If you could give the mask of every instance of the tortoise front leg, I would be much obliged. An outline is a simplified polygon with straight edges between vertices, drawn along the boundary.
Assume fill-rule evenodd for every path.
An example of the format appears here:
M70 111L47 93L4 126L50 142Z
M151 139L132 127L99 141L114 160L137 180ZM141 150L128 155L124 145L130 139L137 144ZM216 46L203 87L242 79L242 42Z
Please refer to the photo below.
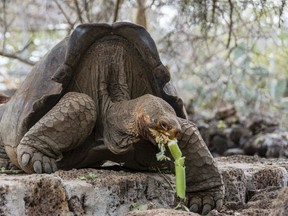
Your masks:
M219 209L223 206L224 193L224 189L222 177L217 167L213 158L201 136L197 128L193 123L189 121L184 119L178 118L181 126L181 132L178 137L179 142L179 146L182 152L185 157L186 173L186 180L188 199L190 210L194 212L198 212L202 210L202 214L207 214L213 208Z
M65 152L74 148L83 142L91 133L95 125L96 119L96 110L94 102L88 95L74 92L69 92L61 98L59 102L45 115L25 134L17 148L17 154L18 164L26 173L43 173L41 172L50 173L57 170L56 162L57 160L61 160L62 156L62 152Z

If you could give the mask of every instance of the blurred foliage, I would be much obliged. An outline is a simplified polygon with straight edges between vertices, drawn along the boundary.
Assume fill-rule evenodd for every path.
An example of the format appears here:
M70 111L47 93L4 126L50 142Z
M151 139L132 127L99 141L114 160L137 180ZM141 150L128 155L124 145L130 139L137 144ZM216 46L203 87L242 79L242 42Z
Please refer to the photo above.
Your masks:
M35 63L53 46L70 33L79 23L96 22L130 21L135 22L141 20L156 41L162 61L170 69L174 83L187 104L192 105L196 111L207 110L211 113L223 106L234 105L241 114L246 115L252 111L263 113L267 112L280 116L283 122L287 121L288 105L288 63L287 59L288 55L288 13L287 6L288 0L257 0L253 1L243 0L206 0L202 1L190 0L150 0L142 2L138 0L27 0L1 0L0 7L0 50L3 54L8 53L13 55L13 59L0 56L0 70L22 79L30 68L29 63ZM23 59L29 62L23 63Z

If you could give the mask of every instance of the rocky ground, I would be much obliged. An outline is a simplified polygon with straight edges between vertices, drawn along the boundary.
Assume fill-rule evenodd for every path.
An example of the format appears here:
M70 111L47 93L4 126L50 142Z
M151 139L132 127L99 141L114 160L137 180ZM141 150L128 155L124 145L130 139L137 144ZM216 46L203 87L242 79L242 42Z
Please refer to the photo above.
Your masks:
M104 215L150 216L155 215L197 215L190 213L171 210L175 203L174 193L168 182L173 183L174 177L170 175L163 176L157 173L134 173L121 171L86 169L81 170L59 171L51 175L45 174L39 175L13 174L0 174L0 215L95 215L99 216ZM284 159L265 159L254 156L230 156L216 159L224 178L226 191L225 196L225 204L220 212L213 210L210 215L224 216L229 215L288 215L288 190L287 185L288 175L287 171L288 167L288 162Z
M212 211L210 215L219 215L223 216L230 215L260 215L258 216L267 215L288 215L288 190L287 185L288 175L287 171L288 165L288 161L284 159L266 159L257 157L245 156L233 156L229 157L225 157L217 159L220 168L224 179L226 192L225 193L225 205L220 212Z
M251 113L245 117L239 117L236 109L232 105L218 110L214 115L208 116L203 115L203 113L189 113L189 119L196 123L203 138L212 154L217 157L219 156L242 155L259 155L260 157L273 158L288 158L288 134L287 129L280 125L278 117L273 117L267 114Z

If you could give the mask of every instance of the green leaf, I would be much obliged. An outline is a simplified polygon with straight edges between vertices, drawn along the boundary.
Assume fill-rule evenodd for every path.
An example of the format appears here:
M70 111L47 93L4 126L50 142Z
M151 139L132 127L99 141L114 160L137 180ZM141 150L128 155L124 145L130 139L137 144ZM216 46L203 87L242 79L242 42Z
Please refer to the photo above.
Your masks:
M89 180L90 179L94 179L98 176L95 174L90 172L91 173L88 173Z
M149 204L143 204L135 203L133 204L129 207L130 211L142 211L150 209L149 208Z
M226 129L227 127L226 123L222 120L220 120L219 122L218 120L217 128L220 129Z
M85 176L79 176L78 179L81 180L87 180Z
M95 179L97 176L95 173L89 172L88 174L83 176L79 176L78 179L83 180Z

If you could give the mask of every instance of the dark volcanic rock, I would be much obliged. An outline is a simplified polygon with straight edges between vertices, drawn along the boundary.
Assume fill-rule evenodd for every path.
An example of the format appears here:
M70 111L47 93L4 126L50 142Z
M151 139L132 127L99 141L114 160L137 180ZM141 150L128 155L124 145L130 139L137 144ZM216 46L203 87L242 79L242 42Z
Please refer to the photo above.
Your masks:
M248 140L243 146L243 148L246 154L251 155L257 154L262 157L273 158L287 158L288 156L288 134L287 132L275 131L277 132L263 134L259 134Z

